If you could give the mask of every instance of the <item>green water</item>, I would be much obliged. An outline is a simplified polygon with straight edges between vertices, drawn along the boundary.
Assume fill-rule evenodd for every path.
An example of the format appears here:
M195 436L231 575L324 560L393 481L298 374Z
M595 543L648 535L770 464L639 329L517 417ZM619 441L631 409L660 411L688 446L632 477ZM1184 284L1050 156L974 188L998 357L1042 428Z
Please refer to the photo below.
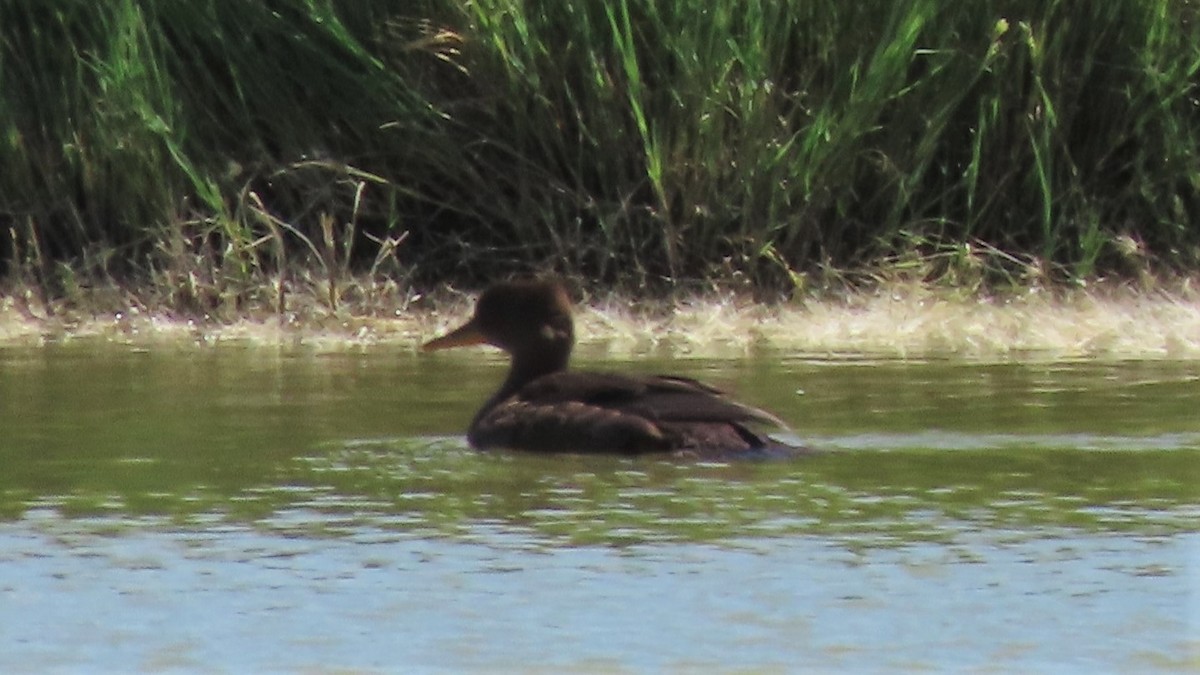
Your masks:
M83 342L0 352L0 670L394 670L417 666L435 669L772 669L934 670L1187 669L1200 667L1200 384L1200 362L983 363L815 358L765 353L750 358L609 360L584 350L583 367L686 374L721 386L788 419L801 439L828 452L801 460L729 463L472 452L460 436L472 413L504 374L504 361L480 351L431 356L385 347L325 351L231 346L132 348Z

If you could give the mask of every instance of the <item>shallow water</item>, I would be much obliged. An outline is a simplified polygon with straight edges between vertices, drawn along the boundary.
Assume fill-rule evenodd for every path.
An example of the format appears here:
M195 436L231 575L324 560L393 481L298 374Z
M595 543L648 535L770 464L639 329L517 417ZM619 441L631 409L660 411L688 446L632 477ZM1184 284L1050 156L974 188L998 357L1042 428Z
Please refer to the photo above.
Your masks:
M86 343L0 351L0 671L521 670L831 670L1170 671L1200 668L1200 401L1200 362L979 363L792 357L764 352L751 358L606 361L585 351L584 366L697 376L779 413L824 454L799 460L737 463L479 453L464 448L461 429L503 373L504 362L480 352L426 356L384 347L325 352L238 346L139 349Z

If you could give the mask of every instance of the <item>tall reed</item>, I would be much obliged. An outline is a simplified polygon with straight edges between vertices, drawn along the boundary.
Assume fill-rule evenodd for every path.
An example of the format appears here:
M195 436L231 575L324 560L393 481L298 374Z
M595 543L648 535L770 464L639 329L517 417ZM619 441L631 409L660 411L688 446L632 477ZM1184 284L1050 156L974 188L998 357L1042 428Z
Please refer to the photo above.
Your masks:
M802 272L925 256L970 262L974 251L994 251L994 262L1050 266L1069 279L1140 271L1148 264L1193 271L1200 265L1200 13L1192 0L1086 3L1057 0L972 0L962 3L813 0L714 2L696 0L528 3L511 0L279 0L274 2L13 0L0 7L0 262L9 273L33 269L51 286L55 260L122 277L150 270L204 268L212 284L247 288L289 260L316 267L335 259L376 269L386 243L416 281L477 280L521 270L550 268L623 284L745 275L762 286L801 284ZM336 256L322 242L342 242Z

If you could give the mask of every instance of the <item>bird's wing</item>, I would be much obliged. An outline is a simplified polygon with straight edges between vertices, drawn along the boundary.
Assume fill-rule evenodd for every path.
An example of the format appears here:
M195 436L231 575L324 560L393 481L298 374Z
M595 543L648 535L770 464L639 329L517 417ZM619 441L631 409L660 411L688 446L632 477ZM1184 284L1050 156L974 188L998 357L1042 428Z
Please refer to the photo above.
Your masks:
M566 451L588 453L597 452L639 453L668 450L671 442L659 427L639 415L573 400L560 400L550 403L534 403L513 397L498 404L477 421L468 435L472 444L481 447L498 447L547 452Z
M720 390L690 378L671 376L641 376L607 373L568 371L540 377L522 388L516 395L518 399L532 405L550 405L569 402L576 402L625 414L635 415L651 422L692 422L741 423L754 422L788 428L784 422L770 413L732 400Z

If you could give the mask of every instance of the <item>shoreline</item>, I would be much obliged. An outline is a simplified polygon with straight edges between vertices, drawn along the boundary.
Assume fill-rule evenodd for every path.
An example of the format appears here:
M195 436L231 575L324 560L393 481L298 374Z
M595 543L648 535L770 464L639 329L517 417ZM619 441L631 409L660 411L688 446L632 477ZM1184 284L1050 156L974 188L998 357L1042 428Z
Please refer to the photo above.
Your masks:
M613 297L578 304L576 320L580 351L592 356L628 357L651 354L733 357L766 350L816 356L912 359L943 358L1021 360L1116 359L1200 360L1200 295L1188 281L1168 290L1111 289L1052 291L1036 288L993 296L964 296L942 288L908 284L774 304L755 303L742 297L715 294L674 301L653 301L635 311L627 298ZM31 310L26 298L10 293L0 295L0 347L34 347L73 341L91 340L136 346L227 344L306 347L327 350L383 345L418 349L421 343L462 320L469 313L473 296L461 295L371 310L347 302L338 313L314 305L285 315L248 311L229 320L179 317L167 309L146 309L137 302L112 311L57 309L52 313Z

